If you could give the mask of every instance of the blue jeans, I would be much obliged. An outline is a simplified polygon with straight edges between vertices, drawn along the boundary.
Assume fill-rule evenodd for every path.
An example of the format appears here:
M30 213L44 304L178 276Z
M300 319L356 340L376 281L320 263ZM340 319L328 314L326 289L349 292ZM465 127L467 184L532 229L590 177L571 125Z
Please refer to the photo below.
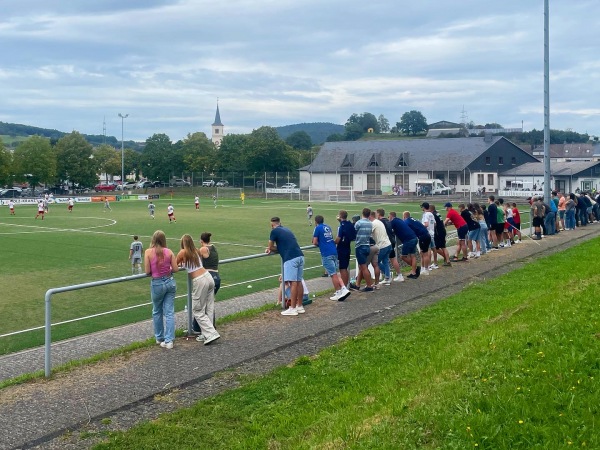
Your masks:
M480 242L481 253L484 254L491 248L491 245L489 241L487 224L483 221L479 221L480 227L480 234L479 238Z
M572 209L566 211L566 218L565 227L571 229L575 229L576 225L575 216L575 211L576 210Z
M544 220L547 235L554 235L556 232L556 226L555 219L556 221L556 216L554 212L548 212Z
M151 282L151 297L153 305L153 309L152 314L155 337L157 341L173 342L175 335L175 331L174 302L176 290L176 283L172 276L167 277L153 278ZM164 319L165 324L163 324L163 315Z
M378 257L378 264L380 269L384 274L386 278L390 278L391 274L390 271L390 267L389 256L393 247L390 245L380 249Z

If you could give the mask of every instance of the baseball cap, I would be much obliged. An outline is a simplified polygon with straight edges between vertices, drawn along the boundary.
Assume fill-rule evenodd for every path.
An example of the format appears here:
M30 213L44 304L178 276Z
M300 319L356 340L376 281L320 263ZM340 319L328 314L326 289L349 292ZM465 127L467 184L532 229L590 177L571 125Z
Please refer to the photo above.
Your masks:
M429 205L430 206L428 202L423 202L420 206L420 207L425 209L429 209Z
M448 202L447 203L446 202L444 206L445 208L448 207L452 207L452 203Z

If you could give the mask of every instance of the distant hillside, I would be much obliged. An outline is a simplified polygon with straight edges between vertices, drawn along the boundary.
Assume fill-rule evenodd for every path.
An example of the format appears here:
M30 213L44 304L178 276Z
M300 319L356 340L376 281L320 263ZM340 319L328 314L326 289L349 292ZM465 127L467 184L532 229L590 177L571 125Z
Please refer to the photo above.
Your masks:
M46 137L52 140L58 140L67 133L52 129L48 129L19 124L0 122L0 135L8 147L15 147L25 138L34 135L38 135ZM88 142L95 146L105 143L115 147L120 147L120 140L113 136L93 135L82 134ZM140 144L133 141L128 141L123 144L128 148L139 149Z
M336 133L341 134L345 134L345 126L332 123L324 123L320 122L318 123L305 123L290 125L279 127L275 127L280 137L285 140L289 136L294 133L300 131L306 132L311 138L313 144L318 145L323 144L329 136Z

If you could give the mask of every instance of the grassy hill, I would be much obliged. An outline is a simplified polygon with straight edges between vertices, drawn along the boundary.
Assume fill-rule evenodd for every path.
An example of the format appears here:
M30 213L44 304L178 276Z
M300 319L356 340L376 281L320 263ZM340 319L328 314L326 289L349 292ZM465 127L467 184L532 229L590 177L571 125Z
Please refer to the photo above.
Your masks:
M285 140L289 136L294 133L300 131L306 132L311 138L313 144L318 145L322 144L326 141L327 137L333 134L344 134L345 130L344 126L339 124L318 122L319 123L303 123L284 126L279 127L275 127L280 137Z

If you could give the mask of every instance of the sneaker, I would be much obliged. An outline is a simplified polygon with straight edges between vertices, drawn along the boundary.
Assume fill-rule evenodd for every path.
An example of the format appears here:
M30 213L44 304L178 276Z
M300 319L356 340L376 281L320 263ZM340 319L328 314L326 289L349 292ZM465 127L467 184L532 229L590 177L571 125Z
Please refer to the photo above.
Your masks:
M217 332L216 332L212 335L207 337L204 341L204 345L207 345L221 337L219 333Z
M338 301L344 301L347 297L351 295L351 293L345 286L341 289L340 294L340 298L339 296Z
M337 291L336 291L334 295L330 297L330 300L337 301L338 301L341 295L341 290Z
M429 270L435 269L439 269L439 268L438 264L434 264L436 263L432 264L429 266Z
M391 279L389 278L385 278L382 283L384 285L389 286L391 283Z
M418 275L416 274L412 274L412 273L408 275L407 274L407 278L412 279L417 279L418 277Z
M500 249L497 247L493 247L490 249L490 253L492 251L497 251Z
M502 243L501 243L497 246L499 247L495 247L496 249L503 248L506 246Z
M445 267L450 267L452 266L451 262L444 262L443 265Z
M375 284L371 287L373 287L373 289L378 290L380 289L380 285L379 284Z
M297 316L298 314L296 308L293 308L289 307L289 308L281 312L281 315L288 316Z
M418 278L419 276L421 271L421 267L419 266L417 266L416 269L416 277Z
M358 286L354 283L350 283L349 288L350 289L358 291L360 290L359 286Z
M306 312L302 304L301 306L297 307L296 308L297 313L300 314L304 314Z
M468 254L468 258L473 258L475 257L475 253L473 252L469 252Z
M422 268L424 269L421 269L420 275L426 275L426 276L430 275L430 273L428 269Z
M173 347L173 342L166 342L164 341L160 343L160 346L167 349L172 349Z
M367 286L365 288L360 291L363 292L373 292L375 288Z
M481 252L476 252L474 256L476 258L482 257L481 256Z
M196 339L197 342L201 342L205 341L205 336L201 334L197 336Z
M513 245L509 242L506 242L504 246L507 248L509 248Z
M398 274L398 276L393 279L396 282L403 282L404 280L404 278L402 274Z
M157 340L156 339L156 344L159 345L163 346L162 345L163 341Z

